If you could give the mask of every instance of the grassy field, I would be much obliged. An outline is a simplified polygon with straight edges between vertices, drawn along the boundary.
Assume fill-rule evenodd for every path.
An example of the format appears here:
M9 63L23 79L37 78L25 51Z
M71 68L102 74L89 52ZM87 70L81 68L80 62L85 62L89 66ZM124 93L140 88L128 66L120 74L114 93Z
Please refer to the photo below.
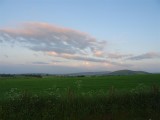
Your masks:
M160 95L159 91L160 81L160 74L151 74L149 75L142 75L120 76L114 76L80 77L64 77L46 76L41 78L31 77L18 76L12 77L0 77L0 120L18 119L29 120L40 120L42 119L49 120L99 120L160 120Z
M38 94L43 94L44 91L51 89L57 89L63 93L64 90L68 88L69 88L75 91L78 89L78 92L87 92L91 91L96 92L100 90L106 92L111 89L114 88L116 91L121 93L130 92L135 89L142 89L139 87L142 87L147 90L150 89L151 86L155 85L160 86L160 75L158 74L154 74L156 75L142 75L122 76L108 76L88 77L61 77L47 76L42 78L30 77L16 76L18 77L0 77L0 96L1 98L5 97L5 93L9 91L13 88L16 88L21 91L26 91Z

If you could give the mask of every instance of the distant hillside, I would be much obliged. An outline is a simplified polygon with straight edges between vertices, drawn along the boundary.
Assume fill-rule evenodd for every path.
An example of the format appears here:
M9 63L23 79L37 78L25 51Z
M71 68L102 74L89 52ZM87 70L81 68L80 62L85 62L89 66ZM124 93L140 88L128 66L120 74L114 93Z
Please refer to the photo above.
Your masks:
M107 75L129 75L142 74L150 74L147 72L143 71L139 71L125 70L120 70L112 72L111 72Z
M105 75L111 73L110 71L104 71L102 72L84 72L78 73L66 74L69 76L92 76L97 75L95 76Z
M150 73L143 71L139 71L125 70L117 70L119 71L115 71L111 72L113 71L108 71L94 72L83 72L77 73L63 74L53 74L39 73L33 73L19 74L0 74L1 77L10 76L20 75L25 76L30 76L34 77L39 76L49 76L49 75L53 76L51 75L56 76L99 76L114 75L129 75L144 74L150 74Z
M95 72L83 72L79 73L65 74L68 76L96 76L111 75L129 75L144 74L150 74L147 72L143 71L139 71L125 70L120 70L116 71L112 71L114 72L109 71Z

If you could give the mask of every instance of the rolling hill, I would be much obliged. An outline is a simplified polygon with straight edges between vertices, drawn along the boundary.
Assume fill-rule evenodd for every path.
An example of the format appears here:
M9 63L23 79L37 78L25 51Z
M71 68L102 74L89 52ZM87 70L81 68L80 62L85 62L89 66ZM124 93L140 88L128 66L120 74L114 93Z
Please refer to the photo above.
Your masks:
M116 71L112 71L114 72L109 71L95 72L83 72L79 73L65 74L68 76L96 76L111 75L129 75L144 74L150 74L150 73L143 71L139 71L125 70L120 70Z
M139 71L125 70L119 70L117 71L111 72L107 75L130 75L143 74L150 74L147 72L143 71Z

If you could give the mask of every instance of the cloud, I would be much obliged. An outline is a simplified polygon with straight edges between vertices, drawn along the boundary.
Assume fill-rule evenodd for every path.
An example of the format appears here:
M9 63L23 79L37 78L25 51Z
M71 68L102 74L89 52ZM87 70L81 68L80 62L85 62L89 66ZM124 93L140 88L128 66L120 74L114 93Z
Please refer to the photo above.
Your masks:
M45 51L49 52L53 51L57 53L58 54L64 53L69 54L90 54L94 55L97 51L99 51L103 50L105 43L106 42L102 41L101 42L97 40L93 37L85 33L70 29L66 28L64 28L49 24L36 22L37 23L24 23L21 27L12 29L11 28L5 29L0 29L0 37L3 37L4 40L2 41L11 41L25 43L26 47L32 50L37 51L41 51L45 52Z
M4 42L8 42L12 44L18 43L27 48L34 51L38 51L46 53L51 56L58 57L70 60L74 60L85 61L100 63L106 63L115 65L119 65L121 66L122 64L114 62L112 62L106 59L106 56L103 50L106 45L106 41L100 41L86 33L71 29L57 26L46 23L36 22L30 22L22 24L22 25L15 28L6 28L0 29L0 40ZM40 62L38 63L33 63L36 64L41 64Z
M92 57L86 56L75 55L67 54L56 54L55 56L55 54L51 52L52 53L49 53L47 54L52 56L52 54L56 57L60 57L71 60L86 61L91 62L102 63L106 63L114 65L122 66L126 67L133 66L130 64L124 64L112 61L106 60L108 59L101 57L103 58L99 58L91 56Z
M6 58L10 57L7 55L6 55L2 55Z
M54 60L50 61L52 62L59 63L66 62L68 61L64 61Z
M109 53L108 56L109 58L116 59L120 59L130 57L133 55L131 54L126 54L114 53Z
M148 53L147 53L136 56L128 58L128 60L138 60L149 59L156 58L160 58L160 53L154 52L150 52Z
M41 23L37 22L34 23L32 22L28 23L24 23L21 27L13 28L8 28L0 29L0 41L3 42L5 41L13 43L19 42L18 43L24 44L24 46L34 51L50 52L54 52L57 54L72 54L86 55L99 56L102 54L102 51L106 43L105 41L99 41L93 37L88 34L74 30L67 28L60 27L53 25L45 23Z
M37 62L32 62L32 64L36 64L41 65L39 64L44 65L50 64L45 62L35 61Z

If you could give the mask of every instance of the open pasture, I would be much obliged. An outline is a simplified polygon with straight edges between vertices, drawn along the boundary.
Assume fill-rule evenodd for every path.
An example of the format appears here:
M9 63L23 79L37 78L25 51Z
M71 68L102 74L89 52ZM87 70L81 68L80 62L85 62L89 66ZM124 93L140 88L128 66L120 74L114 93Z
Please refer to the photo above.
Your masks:
M80 93L84 93L92 91L92 92L96 92L101 91L106 92L112 89L113 90L118 93L123 93L134 92L134 90L138 91L139 90L150 90L152 86L160 86L160 75L158 74L151 74L147 75L140 75L120 76L94 76L78 77L74 77L54 76L45 76L41 78L33 77L18 76L12 77L0 77L0 97L3 98L7 95L5 94L12 89L15 89L19 91L25 91L33 93L42 95L46 93L44 91L58 90L59 92L63 94L63 93L66 89L70 89L73 91Z

